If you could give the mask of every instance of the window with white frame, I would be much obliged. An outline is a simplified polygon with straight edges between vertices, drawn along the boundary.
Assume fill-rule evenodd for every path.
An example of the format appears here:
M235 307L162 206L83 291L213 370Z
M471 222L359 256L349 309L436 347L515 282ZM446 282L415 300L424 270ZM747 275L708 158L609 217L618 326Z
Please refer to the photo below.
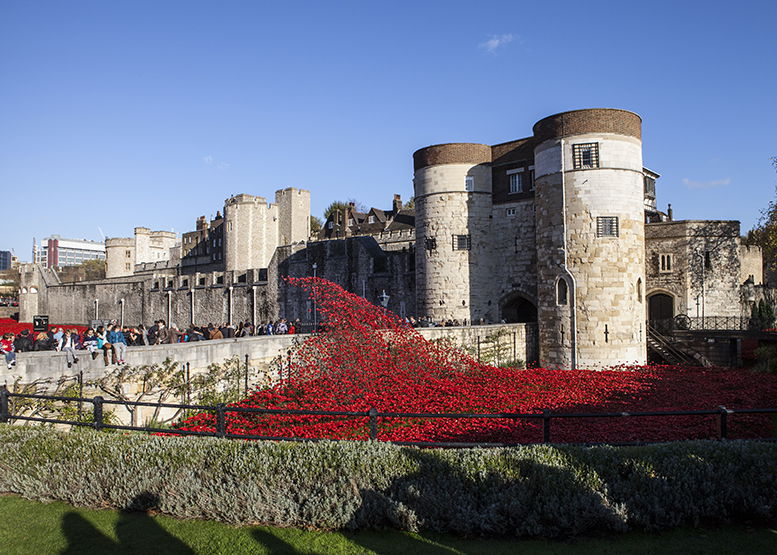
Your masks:
M516 209L514 208L507 208L506 211L506 215L509 217L514 217L516 214Z
M523 193L523 175L524 169L520 168L522 169L510 170L507 173L509 181L509 194Z
M334 222L333 221L329 221L328 223L327 221L327 228L331 230L334 226Z
M368 219L368 223L370 224L374 224L375 222L375 216L373 215L369 215Z
M659 254L659 273L671 273L673 268L673 258L672 254Z
M466 176L465 179L465 190L468 191L473 191L474 189L474 176Z
M349 218L348 220L348 224L349 226L353 226L354 224L354 220L353 218Z

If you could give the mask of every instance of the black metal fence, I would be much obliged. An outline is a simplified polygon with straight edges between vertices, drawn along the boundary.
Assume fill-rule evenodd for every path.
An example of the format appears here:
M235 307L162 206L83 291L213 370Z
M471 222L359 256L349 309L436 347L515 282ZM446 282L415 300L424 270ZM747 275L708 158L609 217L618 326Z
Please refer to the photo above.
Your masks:
M3 386L0 390L0 423L22 421L90 427L96 430L121 430L193 436L205 436L234 439L286 441L318 441L331 439L281 436L234 434L227 432L226 413L364 418L368 419L369 439L378 440L378 426L380 419L412 418L423 419L505 419L514 421L531 420L542 422L542 439L532 443L551 443L551 424L553 420L584 419L611 419L653 417L693 416L701 417L718 416L718 431L716 439L729 439L728 418L734 414L777 414L777 408L749 409L729 409L723 406L709 410L593 413L558 413L547 411L540 413L427 413L381 412L374 408L364 411L338 411L283 409L271 409L229 406L225 404L203 405L123 401L108 399L98 396L91 398L12 393ZM175 409L215 413L215 431L184 430L112 424L105 420L104 407L114 405ZM83 420L69 420L34 416L14 415L10 413L10 400L14 398L92 404L92 410L84 412L91 417ZM390 443L423 447L501 447L521 445L521 443L392 441ZM605 442L611 445L637 445L668 441L664 440L649 441ZM761 441L773 441L777 438L757 438Z
M660 332L666 334L678 331L759 331L759 326L750 317L738 316L716 316L692 317L685 315L679 315L669 319L650 320L649 325Z

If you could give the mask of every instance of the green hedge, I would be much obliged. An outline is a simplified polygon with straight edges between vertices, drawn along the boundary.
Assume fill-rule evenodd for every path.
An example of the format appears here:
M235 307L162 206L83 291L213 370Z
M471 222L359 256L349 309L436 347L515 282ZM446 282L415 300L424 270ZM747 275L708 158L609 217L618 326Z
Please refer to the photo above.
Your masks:
M777 517L777 444L754 442L723 442L702 441L629 448L553 446L532 446L498 449L420 450L376 442L273 443L199 438L159 437L91 432L66 433L49 429L0 426L0 490L39 500L62 500L78 506L153 509L180 517L204 518L234 523L261 523L284 526L344 529L392 527L408 530L427 529L473 535L559 536L599 531L649 530L707 521Z

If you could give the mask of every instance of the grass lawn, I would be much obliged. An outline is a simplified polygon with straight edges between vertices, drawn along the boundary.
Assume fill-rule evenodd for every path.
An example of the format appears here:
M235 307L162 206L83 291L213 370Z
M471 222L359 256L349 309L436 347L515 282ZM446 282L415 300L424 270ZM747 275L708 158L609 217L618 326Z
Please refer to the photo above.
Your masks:
M118 511L76 509L62 502L44 504L10 496L0 496L0 551L6 555L22 554L77 553L207 553L324 554L379 553L486 554L672 553L693 554L720 553L745 554L777 552L777 526L730 526L715 528L681 529L656 534L634 533L604 538L581 538L571 541L517 540L503 539L465 539L447 535L402 533L395 531L373 532L322 532L259 526L249 527L234 527L211 521L180 520L170 517Z

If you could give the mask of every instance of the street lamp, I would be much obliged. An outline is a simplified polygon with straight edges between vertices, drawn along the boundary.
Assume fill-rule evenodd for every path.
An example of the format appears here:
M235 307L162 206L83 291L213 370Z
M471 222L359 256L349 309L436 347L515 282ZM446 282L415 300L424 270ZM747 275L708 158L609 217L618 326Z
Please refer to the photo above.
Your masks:
M120 308L120 326L123 330L124 326L124 322L125 304L125 299L121 298L119 302L120 302L121 307Z
M316 293L316 281L317 263L313 263L312 267L314 280L313 287L313 301L314 323L314 327L313 332L315 333L317 330L317 316Z
M386 292L385 289L381 292L383 293L377 297L379 298L381 304L384 308L388 308L387 307L390 297Z

